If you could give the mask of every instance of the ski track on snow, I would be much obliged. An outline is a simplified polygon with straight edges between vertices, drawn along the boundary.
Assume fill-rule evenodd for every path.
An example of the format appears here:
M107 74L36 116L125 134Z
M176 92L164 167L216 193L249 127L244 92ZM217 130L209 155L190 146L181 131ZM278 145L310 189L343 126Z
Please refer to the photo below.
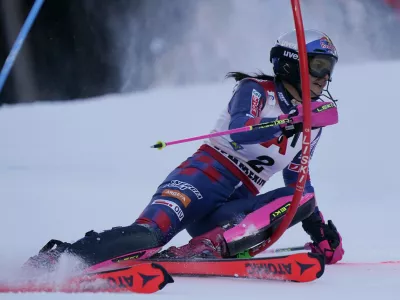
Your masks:
M70 241L78 239L88 230L101 230L132 223L146 205L158 185L173 168L197 149L201 141L168 147L160 152L149 147L161 138L166 141L209 133L220 111L226 108L234 82L229 81L222 84L188 87L179 89L167 88L126 95L108 95L97 100L84 102L22 105L0 108L0 197L3 207L0 211L0 224L2 240L0 250L0 277L6 277L52 238ZM311 177L316 190L317 201L326 219L332 219L342 235L345 252L343 262L376 262L400 259L397 213L400 207L398 200L398 161L397 117L390 117L391 112L399 111L400 103L389 90L378 87L397 85L399 62L346 66L338 66L331 87L332 94L339 99L340 124L325 129L310 165ZM340 264L327 267L322 278L310 283L288 283L253 280L214 278L175 278L176 282L153 296L159 299L256 299L260 298L303 299L400 299L400 264L384 264L352 265ZM90 299L94 295L44 294L1 294L0 300L79 299ZM297 246L309 240L299 225L287 231L273 247ZM148 295L120 295L98 294L95 299L125 298L149 299ZM168 245L181 245L190 237L183 231ZM282 186L281 176L277 175L266 185L265 190ZM373 87L368 85L372 74L386 74L374 77ZM378 126L383 117L385 122Z

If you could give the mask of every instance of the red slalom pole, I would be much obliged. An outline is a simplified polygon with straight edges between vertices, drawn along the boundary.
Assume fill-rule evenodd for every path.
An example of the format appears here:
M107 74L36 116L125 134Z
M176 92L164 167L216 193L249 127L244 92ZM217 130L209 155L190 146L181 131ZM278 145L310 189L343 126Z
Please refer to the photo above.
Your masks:
M308 63L304 30L300 4L300 0L291 0L291 4L292 8L298 45L302 93L302 102L304 109L303 130L302 151L301 164L295 188L295 192L290 206L287 213L283 218L277 229L268 240L249 251L250 256L254 256L264 251L278 240L288 228L296 212L303 194L304 188L308 175L308 166L310 158L311 128L311 106L310 85Z

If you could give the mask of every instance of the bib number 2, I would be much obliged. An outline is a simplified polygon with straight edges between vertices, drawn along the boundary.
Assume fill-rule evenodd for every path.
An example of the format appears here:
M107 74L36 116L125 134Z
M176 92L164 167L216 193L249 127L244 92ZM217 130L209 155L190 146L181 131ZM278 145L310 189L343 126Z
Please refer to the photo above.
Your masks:
M264 169L263 165L264 166L271 166L275 163L274 159L266 155L262 155L257 157L253 160L248 161L247 163L252 169L258 173L262 172ZM288 141L289 140L283 135L273 140L260 144L261 145L267 148L271 146L271 145L275 145L279 147L279 153L283 155L286 153L286 149ZM294 148L295 147L300 135L300 133L296 133L294 137L290 146Z
M268 156L265 155L259 156L254 160L251 160L246 163L254 170L258 173L262 172L264 169L263 165L264 166L270 166L274 165L275 162L274 159Z

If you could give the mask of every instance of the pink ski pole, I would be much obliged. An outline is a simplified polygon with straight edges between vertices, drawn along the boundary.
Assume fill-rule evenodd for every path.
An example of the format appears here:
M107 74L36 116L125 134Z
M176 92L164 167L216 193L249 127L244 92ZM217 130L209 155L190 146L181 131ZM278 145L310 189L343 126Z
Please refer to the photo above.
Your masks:
M198 140L203 139L215 137L225 135L243 132L251 131L253 130L266 128L275 126L280 125L291 123L291 119L287 118L288 119L277 120L273 121L250 126L246 126L229 130L219 132L215 132L208 134L187 138L168 142L159 141L154 145L150 148L156 148L160 150L165 148L167 146L189 142Z

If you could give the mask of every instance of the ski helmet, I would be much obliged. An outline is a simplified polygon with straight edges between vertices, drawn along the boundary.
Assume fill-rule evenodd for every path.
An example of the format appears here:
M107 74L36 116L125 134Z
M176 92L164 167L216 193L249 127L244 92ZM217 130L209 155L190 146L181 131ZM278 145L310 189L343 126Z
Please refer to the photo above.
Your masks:
M329 74L329 81L331 81L333 70L338 60L337 50L332 41L325 33L315 30L304 30L305 35L306 49L308 58L309 70L310 75L321 78ZM276 43L272 48L270 54L270 62L273 63L273 70L276 76L281 79L284 80L298 88L301 80L300 74L299 59L296 31L294 30L279 37Z

